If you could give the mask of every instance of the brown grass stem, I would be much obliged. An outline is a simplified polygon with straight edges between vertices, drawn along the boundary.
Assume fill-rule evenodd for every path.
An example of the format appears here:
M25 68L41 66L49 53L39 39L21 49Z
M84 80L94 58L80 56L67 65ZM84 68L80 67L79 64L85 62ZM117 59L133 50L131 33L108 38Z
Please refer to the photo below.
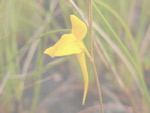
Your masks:
M98 76L96 68L94 61L93 48L93 31L92 26L93 28L92 21L92 0L89 0L88 5L88 19L90 34L90 40L91 38L90 43L90 52L93 59L93 61L91 62L95 77L97 87L99 99L101 111L101 113L104 113L103 102L102 97L101 88Z

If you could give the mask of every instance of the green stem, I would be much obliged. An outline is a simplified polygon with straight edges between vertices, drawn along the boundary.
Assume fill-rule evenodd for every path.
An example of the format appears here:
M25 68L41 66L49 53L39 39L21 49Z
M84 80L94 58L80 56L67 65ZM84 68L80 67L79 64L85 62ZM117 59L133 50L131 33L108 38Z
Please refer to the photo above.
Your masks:
M4 67L2 71L3 72L6 70L9 65L17 56L21 54L23 50L24 50L28 47L35 41L40 39L45 36L59 32L66 32L71 30L69 29L58 29L60 30L55 30L48 32L44 33L40 35L36 38L32 40L27 43L14 55L8 62Z
M97 87L99 99L101 111L101 113L104 113L103 103L101 89L99 80L96 68L94 61L93 48L93 31L92 26L93 28L92 21L92 0L90 0L88 3L88 19L89 23L90 35L91 40L90 47L90 52L93 59L92 63L91 61L92 67L94 71L95 78Z
M142 86L142 92L146 93L144 94L146 98L146 100L149 106L150 104L150 100L147 86L145 82L144 76L142 70L139 57L138 54L137 47L134 41L134 39L128 28L125 23L120 17L118 14L113 11L110 7L103 3L99 1L96 2L98 3L104 7L113 14L114 14L116 18L117 18L124 28L131 42L133 47L133 51L135 55L135 59L133 58L126 47L122 42L119 37L115 32L114 30L106 19L100 11L93 2L93 6L98 14L102 19L113 34L114 36L114 37L120 45L123 51L132 64L132 65L137 73Z

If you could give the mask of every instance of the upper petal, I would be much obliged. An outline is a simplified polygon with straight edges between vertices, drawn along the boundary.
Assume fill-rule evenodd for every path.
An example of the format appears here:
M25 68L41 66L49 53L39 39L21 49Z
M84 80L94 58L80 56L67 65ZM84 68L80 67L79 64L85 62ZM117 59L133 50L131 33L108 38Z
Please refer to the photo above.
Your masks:
M78 40L82 40L85 36L87 32L87 28L85 23L80 20L79 18L74 15L71 15L70 18L71 18L72 28L72 34L74 34L77 39Z
M64 56L68 55L81 53L82 51L80 47L76 42L76 39L73 34L65 34L63 35L62 35L61 39L53 46L45 50L44 53L47 54L52 57L60 56Z

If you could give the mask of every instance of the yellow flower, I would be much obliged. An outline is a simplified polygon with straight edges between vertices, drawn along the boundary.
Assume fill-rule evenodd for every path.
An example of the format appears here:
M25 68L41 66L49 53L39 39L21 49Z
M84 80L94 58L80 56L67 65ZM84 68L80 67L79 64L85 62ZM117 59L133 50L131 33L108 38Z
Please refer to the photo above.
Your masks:
M70 34L66 34L62 35L62 36L55 45L45 50L44 53L47 54L52 57L62 56L73 55L71 54L76 54L81 67L82 73L83 73L84 85L84 91L82 104L84 105L88 88L88 81L89 83L87 68L86 64L85 55L84 53L86 53L90 60L92 61L92 59L84 44L83 40L87 32L87 28L85 24L86 23L84 23L78 18L74 15L71 15L70 17L72 25L72 33Z

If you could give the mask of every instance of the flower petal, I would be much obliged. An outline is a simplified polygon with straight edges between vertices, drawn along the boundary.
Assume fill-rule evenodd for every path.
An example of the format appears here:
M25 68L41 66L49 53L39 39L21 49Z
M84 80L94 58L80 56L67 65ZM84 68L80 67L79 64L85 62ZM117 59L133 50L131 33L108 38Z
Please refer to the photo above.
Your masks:
M58 42L53 46L45 50L44 53L47 54L52 57L60 56L64 56L68 55L81 53L82 50L81 50L79 46L75 43L76 39L74 36L75 35L69 34L64 34Z
M72 28L72 34L74 34L77 39L78 40L82 40L85 36L87 32L87 28L85 23L80 20L79 18L74 15L71 15L70 18L71 18Z
M84 91L83 98L82 105L84 105L87 93L89 80L88 78L88 74L86 64L85 56L84 52L77 54L77 57L80 64L83 75L84 83Z

